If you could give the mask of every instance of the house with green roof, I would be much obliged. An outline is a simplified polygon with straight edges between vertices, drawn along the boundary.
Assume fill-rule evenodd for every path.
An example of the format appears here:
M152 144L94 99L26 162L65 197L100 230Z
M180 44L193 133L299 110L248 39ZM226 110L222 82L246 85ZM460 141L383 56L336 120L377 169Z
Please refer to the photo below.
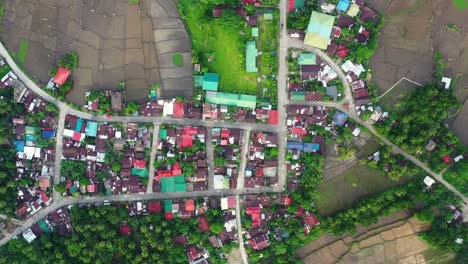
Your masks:
M184 175L179 175L181 176L177 176L161 178L161 191L162 193L175 192L186 192L187 190L187 186Z
M172 212L172 200L164 200L164 209L166 213L169 212L173 213Z
M256 47L256 42L254 41L247 41L246 44L246 72L258 72L258 69L256 65L256 59L258 55L258 50Z
M86 135L92 137L96 137L98 128L98 122L88 121L86 125L85 131Z
M294 101L304 101L305 99L305 91L292 91L291 94L291 100Z
M263 13L263 19L266 20L271 20L269 21L273 20L273 10L271 9L265 9Z
M325 50L330 42L330 38L332 30L334 23L335 17L325 14L319 12L313 11L311 15L310 20L308 26L306 30L306 36L305 34L304 44Z
M159 132L159 139L162 140L166 139L167 137L167 129L165 129L161 128Z
M316 55L315 53L301 53L298 58L298 65L315 65L317 64Z
M254 109L256 106L256 96L243 94L237 94L222 92L214 92L208 91L206 94L206 102L213 104L233 106Z
M218 90L219 78L219 74L215 73L205 73L203 77L202 88L203 90L208 91L216 91Z
M147 178L148 176L148 171L147 169L133 168L131 170L132 175L133 175L143 178Z
M303 0L294 0L294 8L297 9L301 9L305 7L305 1Z
M253 27L251 31L252 37L258 37L259 35L259 28L257 27Z

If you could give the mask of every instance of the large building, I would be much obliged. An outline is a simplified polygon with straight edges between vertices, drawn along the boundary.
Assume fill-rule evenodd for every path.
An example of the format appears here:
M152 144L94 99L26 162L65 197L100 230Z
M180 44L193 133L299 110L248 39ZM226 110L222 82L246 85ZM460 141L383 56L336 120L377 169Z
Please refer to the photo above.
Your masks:
M258 48L257 50L255 41L247 41L246 46L246 72L258 72L258 69L256 65L256 59L258 55Z
M335 17L314 11L313 11L310 18L309 24L307 28L305 37L304 44L325 50L330 42L330 38L332 30L334 23Z

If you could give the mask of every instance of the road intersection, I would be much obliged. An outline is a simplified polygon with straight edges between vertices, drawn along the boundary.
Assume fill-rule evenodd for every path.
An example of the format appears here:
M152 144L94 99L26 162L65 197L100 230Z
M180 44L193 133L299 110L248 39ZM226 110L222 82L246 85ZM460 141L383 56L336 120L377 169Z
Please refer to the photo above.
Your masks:
M287 180L286 165L286 139L287 133L286 120L287 116L286 107L291 104L318 106L324 106L336 109L345 113L352 119L369 130L374 135L393 148L394 152L402 155L432 176L463 200L465 209L464 211L465 219L468 219L468 199L443 179L441 174L435 173L419 160L406 152L376 132L372 125L360 119L357 115L350 85L339 65L335 61L322 51L289 38L285 27L283 26L280 31L278 58L279 62L278 77L278 106L279 122L277 126L262 124L238 122L234 123L230 122L194 119L180 119L169 117L130 116L115 116L95 115L77 110L53 97L48 94L29 78L17 65L4 46L0 42L0 53L11 67L13 71L24 84L29 89L47 101L57 106L60 111L57 130L57 137L54 184L60 183L60 167L62 155L62 138L65 116L69 114L85 119L101 122L142 123L153 123L155 127L164 124L203 126L208 128L219 127L244 129L244 132L257 131L273 132L278 134L278 148L279 152L278 159L278 185L273 187L247 188L239 185L239 189L215 190L211 188L205 191L200 191L180 193L154 193L150 190L143 194L130 194L106 196L80 197L73 197L65 198L55 192L52 205L43 209L25 221L17 222L22 224L15 232L8 234L0 240L0 246L26 230L39 220L61 207L82 204L93 204L107 202L130 202L134 201L172 199L191 197L223 196L236 195L236 208L238 220L238 227L241 227L240 216L239 199L240 195L283 191ZM328 102L307 102L289 101L286 88L288 75L287 55L289 48L299 48L314 52L336 72L344 87L345 97L341 103ZM287 8L287 0L280 0L280 23L286 26ZM241 246L241 251L245 264L247 259L245 249ZM241 230L239 229L239 241L242 243ZM345 104L349 105L346 109L342 106ZM243 143L248 145L248 141Z

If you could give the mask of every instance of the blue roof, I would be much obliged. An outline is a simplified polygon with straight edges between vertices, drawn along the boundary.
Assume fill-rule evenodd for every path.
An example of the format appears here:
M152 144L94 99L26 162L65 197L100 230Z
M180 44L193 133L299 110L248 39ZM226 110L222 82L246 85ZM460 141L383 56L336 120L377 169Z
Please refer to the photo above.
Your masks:
M297 150L302 151L304 148L304 143L302 142L289 141L288 143L287 141L287 149L290 150Z
M45 138L50 139L55 137L55 131L53 130L51 131L43 131L42 133L42 137Z
M304 152L316 152L320 150L320 145L316 143L304 143Z
M25 141L14 141L14 144L16 151L21 152L23 152L24 151Z
M76 124L75 131L79 132L81 131L82 123L83 125L83 121L80 117L80 119L78 119Z
M333 124L341 127L346 123L348 116L345 114L339 111L337 111L334 116L333 119Z
M340 0L337 6L337 10L339 11L346 12L348 9L350 5L350 1L348 0Z

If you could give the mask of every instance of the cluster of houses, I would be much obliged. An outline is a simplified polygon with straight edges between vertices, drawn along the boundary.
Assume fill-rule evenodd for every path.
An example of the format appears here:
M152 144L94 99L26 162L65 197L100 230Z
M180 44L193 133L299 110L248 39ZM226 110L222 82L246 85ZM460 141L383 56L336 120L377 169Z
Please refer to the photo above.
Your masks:
M208 189L207 179L208 175L208 168L206 148L205 144L206 132L206 127L190 126L161 126L159 133L159 139L157 147L158 152L155 162L155 172L153 186L153 191L158 192L173 192L200 191Z
M321 60L315 53L309 53L305 52L293 51L291 54L292 59L298 64L300 71L300 82L291 77L290 76L288 86L289 98L293 101L323 101L324 97L326 96L332 100L336 101L342 95L338 93L338 87L333 85L329 86L329 82L335 80L338 76L336 72L326 63ZM318 82L324 89L311 89L308 84L313 81Z
M70 235L73 231L73 229L70 216L66 207L63 207L51 213L45 218L40 220L25 231L22 235L25 240L30 243L43 234L47 234L51 233L55 231L61 236L65 236Z
M152 100L148 102L141 104L139 112L142 116L151 116L162 117L187 118L191 118L202 119L202 107L196 105L195 101L193 100L180 101L175 99L167 100L159 99L161 100Z
M146 126L140 126L135 123L127 123L126 127L119 129L114 125L107 123L100 123L79 118L68 114L65 119L65 128L63 134L63 146L62 159L79 161L86 163L86 172L84 176L89 180L88 184L84 185L77 180L61 179L66 182L66 195L72 195L77 192L93 194L99 192L100 182L98 178L98 174L105 174L104 188L108 194L135 193L144 193L147 187L141 183L140 178L148 178L148 160L144 151L151 148L151 135L150 128ZM121 152L123 157L120 166L116 169L111 171L111 164L106 163L106 157L107 153L116 154L115 152Z
M214 159L214 189L236 189L237 185L239 170L238 168L240 163L240 145L244 144L243 139L241 136L242 132L240 129L213 128L211 137L212 139Z
M42 145L48 141L54 145L56 127L57 121L55 112L46 111L46 102L33 93L26 89L23 89L17 99L17 102L23 104L28 113L26 116L17 116L12 118L14 139L13 144L16 152L15 156L16 166L16 180L29 179L36 184L23 186L18 190L17 199L17 208L16 213L19 218L24 219L35 213L44 206L48 206L51 202L52 198L48 197L48 191L50 186L51 178L54 176L55 146ZM32 116L41 116L39 119L32 118Z
M287 145L286 145L288 152L292 154L292 159L295 160L299 159L301 153L316 153L321 154L325 152L325 139L324 135L320 135L309 126L318 126L323 127L328 130L332 130L327 122L327 118L329 114L329 110L322 106L292 105L288 105L287 110L288 117L286 121L287 125Z
M323 3L320 7L322 12L312 11L309 24L306 30L289 30L290 37L304 42L304 44L325 50L331 55L336 55L341 59L348 57L349 51L346 42L353 41L360 43L362 45L367 45L370 37L370 31L364 27L365 23L370 22L376 26L381 19L377 12L364 5L364 0L339 0L337 5L330 3ZM343 29L351 30L354 26L359 27L356 36L341 38ZM292 11L304 7L299 5L299 8L289 9ZM338 18L335 25L335 14ZM295 2L295 0L290 0L290 6L292 1Z
M371 97L367 88L367 84L364 80L360 79L361 74L367 73L362 64L356 64L348 60L340 66L346 74L346 79L351 83L353 94L354 100L357 107L365 105L372 104Z
M102 109L103 104L107 106L105 110L109 111L118 112L122 111L123 107L123 93L119 91L113 91L108 90L104 91L92 91L97 93L101 96L97 96L97 98L90 98L92 93L91 91L86 92L84 108L85 110L90 112L95 111Z
M254 131L250 135L250 141L247 159L248 159L245 173L244 186L245 188L249 188L265 186L276 186L278 179L277 175L278 159L277 155L278 153L278 135L271 133Z

